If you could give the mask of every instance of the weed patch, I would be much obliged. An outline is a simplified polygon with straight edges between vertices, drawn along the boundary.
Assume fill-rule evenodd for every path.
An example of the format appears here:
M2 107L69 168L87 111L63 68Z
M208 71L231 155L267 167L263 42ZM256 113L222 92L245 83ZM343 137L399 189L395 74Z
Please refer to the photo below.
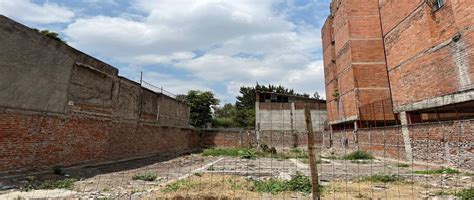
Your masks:
M410 167L411 165L404 163L398 163L394 165L397 167L402 168Z
M434 174L456 174L460 173L459 171L454 169L448 168L442 168L440 169L432 170L428 170L414 171L415 174L423 174L427 175Z
M284 180L272 178L268 180L263 181L257 180L258 181L253 180L253 185L250 190L255 192L259 192L277 194L283 192L289 191L306 193L307 194L311 193L311 182L309 178L299 173L295 173L290 180Z
M402 178L396 175L385 175L375 174L377 175L373 175L366 177L365 177L362 179L363 181L378 182L386 183L395 182L403 180Z
M146 172L148 173L140 174L136 174L131 178L134 180L152 181L154 181L158 178L157 177L156 173Z
M461 191L456 194L456 196L460 197L463 200L470 200L474 199L474 188L471 187L471 188L461 190Z
M166 186L165 188L161 190L162 192L166 193L171 192L175 192L181 189L190 187L191 183L188 180L182 179L167 185Z
M27 177L27 183L22 186L21 189L23 191L40 190L40 189L44 190L55 189L72 189L74 185L74 184L77 180L73 178L69 178L61 180L43 180L45 181L36 180L35 177Z

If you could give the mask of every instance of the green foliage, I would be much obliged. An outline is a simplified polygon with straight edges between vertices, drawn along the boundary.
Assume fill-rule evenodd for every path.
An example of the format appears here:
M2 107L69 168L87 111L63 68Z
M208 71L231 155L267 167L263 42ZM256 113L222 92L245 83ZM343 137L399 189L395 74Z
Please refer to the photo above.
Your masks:
M308 194L312 192L312 188L310 179L306 176L302 175L302 174L298 172L289 180L284 180L272 178L268 180L256 180L252 181L254 185L251 187L251 191L275 194L288 191L301 192Z
M348 160L367 160L374 159L374 157L370 154L367 152L361 150L357 150L343 157L343 159Z
M137 174L133 175L132 179L135 180L151 181L155 181L157 179L157 175L156 173L148 172L147 173L139 174Z
M415 174L428 174L426 175L433 174L456 174L460 173L459 171L454 169L448 168L442 168L440 169L432 170L428 170L414 171Z
M222 156L239 157L243 159L254 159L258 157L271 157L276 159L283 160L293 158L308 158L308 156L302 149L292 148L289 152L283 153L276 153L276 149L275 151L274 148L269 148L265 151L263 150L261 151L249 148L215 148L211 149L205 149L202 154L204 156Z
M181 180L179 180L165 186L161 191L165 193L171 192L175 192L179 190L179 189L186 188L190 187L191 184L189 180L183 179Z
M474 199L474 188L472 187L470 188L464 189L457 193L456 196L460 197L463 200L470 200Z
M217 117L212 120L212 127L225 128L231 128L236 127L236 123L234 122L233 118L227 117Z
M412 166L411 165L404 163L398 163L397 162L396 167L404 168Z
M239 151L239 154L242 159L256 159L257 156L256 155L257 151L252 149L247 150Z
M213 93L209 91L204 92L196 90L190 90L186 96L180 95L178 99L184 100L190 107L191 111L190 122L194 127L203 128L208 124L212 122L212 117L211 106L217 105L219 102L219 100L215 98Z
M378 182L386 183L399 181L404 180L401 177L394 174L390 175L386 175L376 174L377 175L373 175L366 177L363 178L363 181Z
M37 29L34 29L34 30L43 35L54 40L59 41L63 43L67 43L64 41L60 38L59 39L59 35L58 33L47 30L41 30L41 31Z
M253 149L245 148L217 148L215 149L205 149L202 154L204 156L222 156L239 157L243 159L254 159L258 156L262 157L263 155L262 153L257 151Z
M242 155L238 152L250 150L247 148L216 148L214 149L205 149L202 154L204 156L228 156L235 157L239 157Z
M72 189L74 185L74 184L77 180L73 178L69 178L61 180L45 180L43 181L37 180L32 176L28 176L30 177L26 177L27 182L21 187L21 190L24 191L38 190L43 189L41 190L58 189Z

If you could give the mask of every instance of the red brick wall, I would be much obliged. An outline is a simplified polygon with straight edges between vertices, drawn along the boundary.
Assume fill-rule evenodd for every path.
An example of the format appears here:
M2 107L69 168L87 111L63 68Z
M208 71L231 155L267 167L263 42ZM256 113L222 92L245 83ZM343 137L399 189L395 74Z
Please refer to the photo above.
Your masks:
M224 130L210 130L204 131L201 135L201 146L204 147L254 147L256 144L256 135L254 130L228 130L222 129Z
M359 113L359 107L364 106L378 100L390 98L389 92L388 79L385 62L384 48L378 6L378 0L344 1L336 1L334 0L331 13L327 20L323 30L323 37L325 65L325 80L327 92L329 121L334 123L337 120L348 121L349 116L353 120L360 118ZM331 47L327 41L329 39L328 34L333 34L335 42L334 48L336 57L335 65L328 63L331 57L330 52ZM382 113L377 113L372 120L384 120ZM332 96L337 89L340 95L339 102L332 102L337 100ZM369 95L378 97L374 99L365 98ZM332 32L328 27L332 22ZM390 106L388 110L393 110Z
M408 126L414 161L434 164L447 165L467 169L474 169L474 147L474 136L472 133L474 130L474 121L452 121L448 122L412 125ZM400 126L391 127L366 129L359 129L356 136L352 130L338 131L334 131L330 137L328 132L324 133L324 144L328 149L330 143L329 138L332 138L333 149L339 154L348 153L358 149L363 149L378 157L385 157L400 160L405 160L405 145L403 140L402 131ZM348 146L343 145L347 138Z
M199 147L200 138L198 133L188 129L161 127L154 124L145 124L134 121L115 121L105 118L98 118L22 111L2 110L0 114L0 150L0 172L48 170L55 166L67 166L87 164L95 164L119 160L166 153L175 153L189 151Z
M472 26L474 25L474 1L463 1L447 0L443 7L435 11L425 1L412 1L401 4L397 1L383 0L380 5L383 25L388 66L393 98L393 103L395 108L405 105L474 88L471 82L474 80L474 45L474 35ZM464 68L467 74L463 76L460 72L460 68ZM461 36L458 42L452 40L455 36Z

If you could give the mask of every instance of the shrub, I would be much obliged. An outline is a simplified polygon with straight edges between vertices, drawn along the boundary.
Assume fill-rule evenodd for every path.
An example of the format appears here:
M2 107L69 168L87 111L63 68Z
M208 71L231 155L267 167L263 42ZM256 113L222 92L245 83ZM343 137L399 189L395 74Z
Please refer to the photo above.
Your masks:
M309 177L305 176L298 172L296 174L292 176L292 177L288 182L289 190L292 191L296 191L306 193L311 193L312 189L311 180L310 181Z
M374 157L369 153L361 150L357 150L349 154L344 157L345 160L367 160L374 159Z
M156 173L147 172L149 173L140 174L136 174L131 178L134 180L153 181L154 181L158 178L157 177Z

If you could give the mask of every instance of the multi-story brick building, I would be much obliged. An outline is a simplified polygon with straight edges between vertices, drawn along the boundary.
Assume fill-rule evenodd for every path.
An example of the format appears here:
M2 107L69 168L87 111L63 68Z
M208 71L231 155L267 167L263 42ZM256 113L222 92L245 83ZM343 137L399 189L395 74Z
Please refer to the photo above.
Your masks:
M384 124L403 122L413 123L429 121L455 119L472 116L474 108L474 85L472 81L474 77L474 1L461 0L332 0L331 13L322 30L325 78L329 122L336 128L342 125L359 126L370 126Z

